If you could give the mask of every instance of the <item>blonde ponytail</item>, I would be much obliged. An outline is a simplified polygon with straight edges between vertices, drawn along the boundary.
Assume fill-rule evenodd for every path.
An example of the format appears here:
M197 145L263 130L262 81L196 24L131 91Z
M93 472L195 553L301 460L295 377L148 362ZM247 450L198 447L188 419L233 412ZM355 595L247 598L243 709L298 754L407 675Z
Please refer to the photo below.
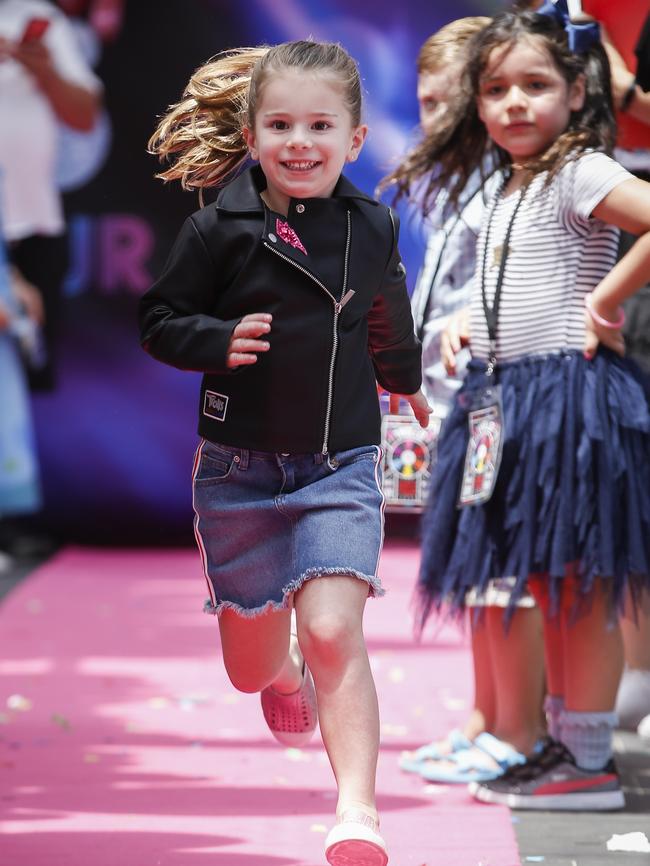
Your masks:
M197 69L185 89L182 100L169 108L168 112L163 116L148 143L149 152L172 164L156 176L166 181L180 180L183 189L199 189L219 184L228 178L246 160L247 148L241 128L248 122L248 99L251 74L255 65L268 51L267 45L225 52Z

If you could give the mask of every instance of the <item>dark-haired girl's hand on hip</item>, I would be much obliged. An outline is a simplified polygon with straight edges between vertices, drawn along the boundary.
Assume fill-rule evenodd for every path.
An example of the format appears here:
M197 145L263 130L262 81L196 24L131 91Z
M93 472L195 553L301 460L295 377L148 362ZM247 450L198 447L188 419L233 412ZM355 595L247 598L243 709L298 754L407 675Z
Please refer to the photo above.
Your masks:
M272 314L267 313L253 313L243 317L233 330L227 353L226 366L231 369L244 365L250 365L256 363L258 353L268 351L270 347L269 342L259 338L271 331Z
M597 351L599 344L606 346L621 356L625 355L625 343L623 335L620 328L605 327L597 323L593 318L589 311L585 309L585 319L586 329L583 353L586 360L592 360Z

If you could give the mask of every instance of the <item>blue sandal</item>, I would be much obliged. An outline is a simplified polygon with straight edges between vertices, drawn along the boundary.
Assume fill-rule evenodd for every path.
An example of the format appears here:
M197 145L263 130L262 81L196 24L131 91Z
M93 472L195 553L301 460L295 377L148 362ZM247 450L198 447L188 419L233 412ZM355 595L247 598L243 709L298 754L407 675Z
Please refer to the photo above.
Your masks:
M419 774L424 763L431 760L448 760L451 755L470 748L473 744L460 729L452 729L446 738L451 748L451 752L445 753L441 752L438 745L439 741L434 741L420 747L414 751L403 752L399 760L399 766L403 771Z
M489 781L500 776L511 767L525 762L525 756L485 731L476 737L472 744L472 748L459 751L442 758L434 758L420 764L419 774L425 781L452 784Z

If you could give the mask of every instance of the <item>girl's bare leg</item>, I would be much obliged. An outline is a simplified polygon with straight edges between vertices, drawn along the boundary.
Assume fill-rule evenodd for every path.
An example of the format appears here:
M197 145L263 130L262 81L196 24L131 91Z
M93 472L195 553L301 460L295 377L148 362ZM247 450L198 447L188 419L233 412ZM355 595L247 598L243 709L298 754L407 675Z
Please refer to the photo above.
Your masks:
M623 667L623 645L620 628L612 613L605 581L598 581L584 610L575 615L571 593L566 593L566 603L563 599L562 621L564 660L565 703L567 710L582 712L605 712L613 710Z
M349 576L326 576L307 581L294 597L300 646L313 676L317 693L320 729L338 787L338 815L350 807L359 807L376 818L375 784L379 742L379 717L377 697L362 630L362 618L369 586L362 580Z
M224 664L229 677L236 689L245 692L258 692L272 683L278 692L290 694L299 688L302 677L302 659L296 646L290 647L291 609L271 611L258 617L246 618L228 609L219 616L219 624Z
M529 754L542 732L542 707L545 689L543 621L539 607L519 608L514 613L508 629L504 629L503 608L487 607L486 614L496 693L496 721L492 732L500 739L510 744L522 754Z
M485 729L523 754L529 754L543 731L542 705L544 694L544 667L542 617L538 608L517 609L507 632L504 627L504 611L502 607L488 606L481 613L482 628L474 631L473 648L480 667L474 669L476 683L484 688L483 707L492 706L493 717ZM438 770L453 772L456 768L455 763L436 760L432 762ZM484 763L487 759L481 754L477 754L477 761Z
M640 670L650 672L650 592L644 592L636 613L632 609L631 599L627 598L625 614L620 620L624 645L624 651L626 667L631 670Z
M474 707L468 719L463 728L464 733L468 739L473 739L479 734L485 731L493 731L497 716L495 677L495 671L491 651L490 638L488 626L488 608L479 612L478 618L474 620L474 611L470 610L471 633L474 677Z

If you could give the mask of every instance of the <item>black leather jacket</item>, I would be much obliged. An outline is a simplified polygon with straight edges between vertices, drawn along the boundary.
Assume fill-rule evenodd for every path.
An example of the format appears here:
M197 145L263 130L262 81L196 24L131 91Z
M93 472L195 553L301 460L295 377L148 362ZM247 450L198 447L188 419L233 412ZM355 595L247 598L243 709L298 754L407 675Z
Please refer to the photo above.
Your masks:
M415 334L397 243L397 228L390 210L359 191L342 175L331 198L291 200L287 222L296 233L278 232L278 215L264 206L259 193L267 185L260 167L247 170L221 190L216 201L186 219L159 278L140 301L141 344L154 358L179 368L203 372L198 429L200 435L213 441L249 449L285 452L333 452L380 442L380 420L375 379L388 391L413 394L421 385L421 349ZM232 330L245 313L268 312L273 315L268 352L259 354L256 363L233 371L226 369L226 354ZM328 226L339 228L340 262L330 255L319 260L319 249L327 250ZM331 276L340 265L339 285Z

